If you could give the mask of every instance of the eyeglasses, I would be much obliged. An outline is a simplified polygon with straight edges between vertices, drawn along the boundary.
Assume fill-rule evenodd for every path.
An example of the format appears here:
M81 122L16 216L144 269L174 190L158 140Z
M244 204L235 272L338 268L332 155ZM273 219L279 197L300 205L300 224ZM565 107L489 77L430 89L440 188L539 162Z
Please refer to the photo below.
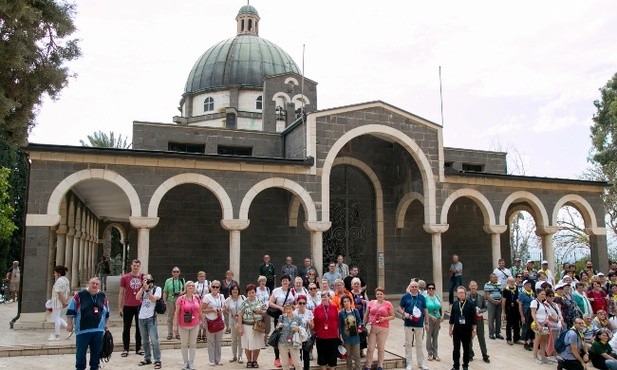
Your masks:
M173 270L172 273L178 273L181 271L177 270Z
M435 290L435 287L428 287L427 290Z
M309 288L309 290L317 290L317 288L316 287L313 287Z
M516 278L521 278L524 276L521 275L517 275Z
M216 288L216 289L220 288L220 286L216 286L212 285L211 288Z
M298 305L306 305L306 302L298 302Z

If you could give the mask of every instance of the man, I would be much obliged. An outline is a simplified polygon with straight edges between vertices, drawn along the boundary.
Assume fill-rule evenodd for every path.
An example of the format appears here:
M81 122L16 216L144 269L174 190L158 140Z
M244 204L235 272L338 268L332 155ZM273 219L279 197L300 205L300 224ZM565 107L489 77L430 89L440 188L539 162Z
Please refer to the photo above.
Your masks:
M418 367L423 370L429 370L424 361L424 357L422 341L424 335L425 325L428 330L428 321L424 321L428 313L425 298L419 291L419 283L412 279L407 289L411 292L405 294L401 299L398 310L404 317L405 343L406 365L406 370L411 370L413 361L413 347L415 346Z
M484 286L484 290L485 300L487 301L488 315L489 338L493 340L497 338L502 340L505 338L500 334L501 324L501 318L502 288L498 281L497 277L493 272L489 276L489 281Z
M587 272L587 273L590 278L593 276L598 274L598 271L594 269L593 264L594 263L590 260L587 260L585 263L585 267L580 271L578 275L580 281L581 272L582 273L583 271Z
M19 289L21 273L18 261L13 261L12 267L7 271L6 279L9 283L9 289L11 296L11 301L16 302L19 296Z
M506 283L506 287L502 290L502 318L506 320L506 340L509 345L518 344L520 341L520 324L521 320L519 312L518 299L519 290L515 282L515 278L509 277Z
M107 298L104 292L100 291L100 282L98 278L94 277L89 280L87 288L76 293L70 302L67 311L67 332L75 331L76 339L76 370L82 370L86 369L86 351L90 348L90 358L89 365L91 370L99 369L100 357L99 357L103 342L103 335L107 327L109 316L109 310Z
M559 370L563 369L572 370L582 370L586 369L586 364L589 360L589 352L584 342L581 338L582 333L585 325L583 320L577 317L574 321L574 329L567 332L564 339L566 346L565 350L559 354L562 359L558 361L557 369ZM584 356L580 356L582 352Z
M462 277L463 265L459 260L459 256L453 253L452 258L452 263L450 266L449 271L451 275L450 281L449 296L449 302L451 306L454 301L456 288L462 285Z
M523 288L520 292L518 297L519 313L522 325L521 337L524 342L524 348L530 352L533 348L533 342L535 335L533 330L531 329L532 317L530 309L530 305L534 298L534 294L532 286L533 282L529 280L525 280L523 283Z
M528 260L526 264L525 268L523 271L523 279L529 281L533 284L531 285L535 284L535 280L537 279L537 271L535 268L535 261L531 260Z
M143 355L143 351L141 351L141 336L138 323L138 319L139 309L141 305L136 296L142 285L143 276L140 271L141 263L138 259L134 259L131 264L131 272L123 275L120 280L120 285L118 303L118 313L123 319L123 329L122 338L124 351L121 353L121 357L127 357L129 352L130 336L130 332L133 320L135 321L135 340L136 354Z
M270 256L266 254L263 258L264 262L260 265L259 270L259 275L266 277L266 286L270 289L270 293L274 289L276 276L275 267L270 261Z
M298 270L296 266L293 263L292 257L288 256L287 256L285 260L285 264L281 268L281 276L285 275L289 275L292 282L295 278L298 274Z
M303 266L298 269L298 276L300 276L305 282L307 279L309 270L313 269L316 270L314 266L312 266L312 264L311 259L307 257L307 258L304 259Z
M555 285L555 281L553 271L549 270L548 261L544 260L541 264L541 268L539 271L543 272L546 276L546 281L548 281L552 287L553 286Z
M483 313L487 311L486 301L483 295L478 293L478 283L472 280L469 285L470 290L465 299L475 307L476 315L476 329L478 342L481 350L483 361L490 364L489 356L487 352L487 348L485 338ZM469 343L469 361L472 361L475 354L473 348L473 337Z
M107 282L107 277L110 273L110 265L108 260L106 256L102 256L100 261L98 265L97 266L97 273L99 278L101 282L101 289L106 292Z
M152 363L152 357L150 345L152 343L152 350L154 358L155 369L161 368L161 353L159 344L157 322L157 317L155 311L156 301L162 298L162 289L154 285L154 282L150 274L145 274L143 278L142 286L140 290L137 294L137 298L141 303L139 314L139 326L143 341L142 343L144 350L144 360L138 363L139 366L147 365Z
M337 270L336 272L336 265L334 262L330 262L328 266L328 272L327 272L323 274L323 279L325 279L328 281L328 285L330 289L330 290L334 291L335 287L334 284L335 280L343 278Z
M352 291L352 285L351 283L353 278L357 277L360 281L361 285L361 290L363 293L366 289L366 284L365 280L361 277L359 275L359 270L358 266L354 265L353 264L350 268L350 272L349 276L348 276L343 279L345 287L348 291Z
M344 263L344 256L342 255L338 255L337 258L336 269L343 278L347 277L349 274L349 267L348 265Z
M176 300L181 294L184 289L185 279L180 277L180 268L176 266L172 268L172 277L168 278L165 282L163 290L163 299L166 304L167 310L166 309L167 317L167 340L171 340L174 336L178 339L180 339L179 332L173 332L173 321L175 314L175 306Z
M498 260L498 267L494 269L493 274L495 274L502 289L505 288L507 279L513 276L509 269L508 270L505 266L505 260L502 258Z
M523 270L523 266L521 264L521 259L519 258L515 258L514 261L513 265L510 269L511 275L514 277L519 274L522 274Z
M476 333L476 310L472 304L466 300L466 289L462 286L457 288L456 294L457 298L457 302L452 306L449 322L449 334L453 339L453 365L452 370L459 370L460 362L460 350L462 344L463 350L463 370L468 370L470 357L469 350L471 346L471 341Z

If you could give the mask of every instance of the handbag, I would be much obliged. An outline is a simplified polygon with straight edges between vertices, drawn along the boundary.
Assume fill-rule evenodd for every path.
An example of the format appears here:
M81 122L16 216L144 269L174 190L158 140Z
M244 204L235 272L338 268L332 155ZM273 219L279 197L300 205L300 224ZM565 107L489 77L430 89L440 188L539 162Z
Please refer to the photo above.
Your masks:
M268 345L274 348L278 347L278 345L282 331L280 330L276 330L269 336L268 341Z
M283 313L280 309L272 307L268 307L267 312L268 315L275 319L278 319ZM284 305L286 302L291 289L288 288L288 290L283 303Z
M254 322L252 326L253 330L261 333L265 333L266 331L265 323L262 320L254 321Z
M216 333L224 329L225 328L225 324L221 316L217 316L217 318L213 320L209 319L206 318L207 324L207 328L208 332L212 333Z
M314 335L310 335L305 342L303 342L302 346L302 350L306 353L310 353L314 345L315 340L315 336Z

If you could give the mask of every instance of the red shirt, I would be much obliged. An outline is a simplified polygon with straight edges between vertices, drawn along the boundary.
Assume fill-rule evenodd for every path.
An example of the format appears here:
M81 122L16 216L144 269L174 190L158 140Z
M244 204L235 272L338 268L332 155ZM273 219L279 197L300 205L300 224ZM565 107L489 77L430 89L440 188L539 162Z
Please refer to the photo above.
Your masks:
M136 307L141 305L141 302L136 299L136 295L142 286L142 281L143 273L138 276L134 276L128 273L121 277L120 286L125 289L124 296L124 306L131 307Z
M339 337L338 316L338 312L335 306L331 303L327 308L322 304L321 304L315 308L313 312L314 328L316 337L322 339L334 339Z
M593 301L590 299L590 303L594 314L595 313L601 309L607 312L607 308L606 293L602 290L599 291L593 290L587 292L587 298L593 298Z

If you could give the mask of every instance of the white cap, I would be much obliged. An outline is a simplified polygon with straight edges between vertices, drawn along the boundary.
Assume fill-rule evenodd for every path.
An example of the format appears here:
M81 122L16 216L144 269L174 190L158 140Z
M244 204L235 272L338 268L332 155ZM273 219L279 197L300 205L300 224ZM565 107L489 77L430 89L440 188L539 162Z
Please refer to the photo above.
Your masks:
M548 264L548 261L544 260L543 260L541 264Z
M523 285L530 283L531 285L532 281L528 280L524 280L523 283Z
M560 283L555 286L555 290L561 289L566 285L568 285L564 283Z
M529 260L528 259L527 264L531 263L535 263L535 261L533 260Z

